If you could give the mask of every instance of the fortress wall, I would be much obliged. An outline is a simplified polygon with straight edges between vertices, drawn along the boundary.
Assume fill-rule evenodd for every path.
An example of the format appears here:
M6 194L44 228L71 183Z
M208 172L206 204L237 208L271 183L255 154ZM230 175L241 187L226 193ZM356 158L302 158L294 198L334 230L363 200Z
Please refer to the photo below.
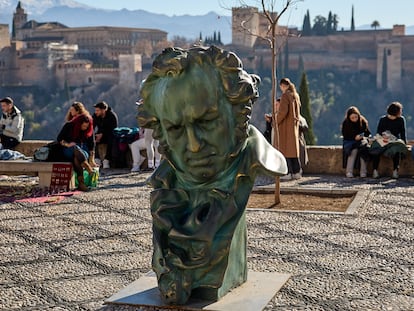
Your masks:
M402 67L404 74L414 74L414 59L410 60L403 60L402 63Z

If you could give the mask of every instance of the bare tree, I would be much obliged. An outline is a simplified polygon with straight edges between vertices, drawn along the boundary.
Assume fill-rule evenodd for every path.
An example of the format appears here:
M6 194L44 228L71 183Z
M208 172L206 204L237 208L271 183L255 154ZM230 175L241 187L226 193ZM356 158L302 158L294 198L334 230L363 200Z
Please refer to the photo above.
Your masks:
M277 46L277 38L283 37L287 38L289 35L288 31L282 32L278 31L278 23L281 17L295 4L304 0L260 0L260 6L262 11L258 14L262 14L267 22L267 31L264 33L255 33L255 31L246 27L247 20L241 22L241 28L250 35L265 40L268 44L271 52L272 72L272 86L271 99L273 122L274 137L272 142L274 147L277 149L279 148L279 133L277 123L277 113L275 109L275 102L277 90L277 78L276 74L277 62L277 56L280 51ZM275 203L276 205L280 203L280 178L276 176L275 185ZM277 14L276 10L278 3L281 11ZM241 6L246 6L245 2L240 1Z

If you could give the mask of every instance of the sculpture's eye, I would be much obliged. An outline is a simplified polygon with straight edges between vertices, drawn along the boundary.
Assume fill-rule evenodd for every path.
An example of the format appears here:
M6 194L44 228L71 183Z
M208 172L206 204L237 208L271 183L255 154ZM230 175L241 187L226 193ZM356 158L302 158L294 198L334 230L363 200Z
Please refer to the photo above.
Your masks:
M182 126L180 125L172 125L174 126L170 126L168 129L168 131L177 131L182 129Z
M184 128L180 125L171 125L166 128L169 135L171 135L175 137L179 137L182 133Z
M203 129L209 129L213 124L214 123L210 120L200 119L201 120L197 120L197 126Z

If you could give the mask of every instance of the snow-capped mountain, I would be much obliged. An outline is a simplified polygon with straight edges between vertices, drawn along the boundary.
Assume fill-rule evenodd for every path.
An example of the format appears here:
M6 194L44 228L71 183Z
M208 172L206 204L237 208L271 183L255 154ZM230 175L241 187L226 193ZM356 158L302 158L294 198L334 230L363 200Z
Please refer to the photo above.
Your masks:
M43 13L47 10L54 7L60 6L64 6L74 8L89 8L85 5L72 0L24 0L20 2L22 6L28 14L34 14L38 15ZM13 12L17 6L19 0L0 0L0 9L1 15L9 14Z

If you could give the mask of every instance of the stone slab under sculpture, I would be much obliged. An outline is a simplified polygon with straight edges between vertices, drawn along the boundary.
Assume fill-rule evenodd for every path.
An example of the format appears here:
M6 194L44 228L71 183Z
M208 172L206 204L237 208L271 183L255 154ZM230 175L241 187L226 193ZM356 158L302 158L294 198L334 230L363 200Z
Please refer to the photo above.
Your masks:
M159 150L164 159L148 181L154 189L151 193L151 211L153 219L153 244L154 248L152 267L157 276L159 290L164 301L170 304L185 304L191 296L216 301L229 291L245 282L247 278L246 245L247 239L245 208L257 174L282 175L287 173L286 162L282 154L272 147L255 127L249 124L252 107L258 96L259 77L244 72L240 59L233 53L213 47L197 47L186 50L178 48L167 48L155 59L151 73L141 86L142 103L138 108L138 121L140 126L153 129L153 137L159 140Z

